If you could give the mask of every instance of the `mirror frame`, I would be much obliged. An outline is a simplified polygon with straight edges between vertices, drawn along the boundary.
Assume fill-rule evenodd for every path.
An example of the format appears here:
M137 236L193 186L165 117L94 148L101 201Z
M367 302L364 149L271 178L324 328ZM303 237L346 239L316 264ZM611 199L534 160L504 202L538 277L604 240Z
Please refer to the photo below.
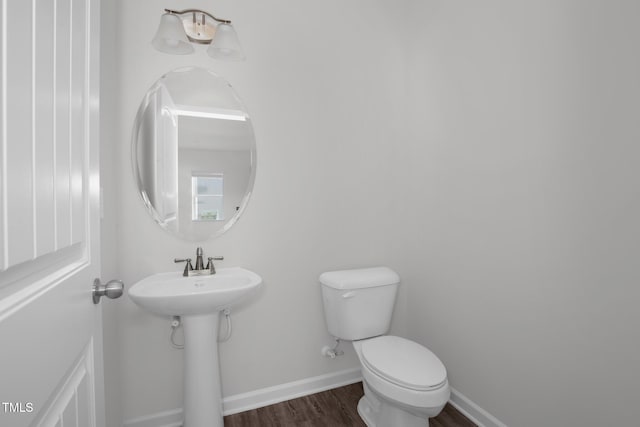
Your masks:
M237 222L244 212L252 195L255 180L257 164L257 154L255 132L248 112L244 104L232 86L228 81L211 70L201 67L189 66L177 68L165 73L150 86L139 105L133 125L131 140L131 156L134 178L137 186L136 190L139 198L152 218L163 230L176 237L189 241L197 242L217 238L226 232ZM184 72L195 69L205 71L226 84L246 115L252 136L250 146L250 174L245 192L239 204L239 208L232 217L225 221L222 227L212 233L205 236L194 236L183 233L178 230L171 230L159 217L157 211L145 195L137 154L139 145L138 136L144 114L149 104L149 98L166 77L173 73Z

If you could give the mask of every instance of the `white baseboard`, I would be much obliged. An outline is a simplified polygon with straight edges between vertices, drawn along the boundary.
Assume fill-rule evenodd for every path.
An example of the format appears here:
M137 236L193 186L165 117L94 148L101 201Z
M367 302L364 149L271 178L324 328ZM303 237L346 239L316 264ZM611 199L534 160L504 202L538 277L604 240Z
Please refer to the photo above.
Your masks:
M182 427L183 421L182 408L160 412L149 415L131 419L124 422L123 427Z
M332 373L261 389L246 393L234 395L223 399L223 407L224 415L229 415L285 401L354 383L362 380L360 368L346 370ZM124 421L124 427L182 427L182 408L161 412Z
M285 401L354 383L362 380L360 369L356 368L328 374L257 390L251 392L234 395L223 399L223 407L224 415L229 415L274 404ZM464 415L480 427L507 427L506 425L458 391L452 388L449 402ZM124 423L124 427L182 427L182 408L161 412L128 420Z
M469 419L480 427L508 427L508 426L486 411L458 391L451 387L451 395L449 403Z
M362 380L360 368L346 370L283 384L233 396L223 399L224 415L229 415L289 400L327 390L358 382Z

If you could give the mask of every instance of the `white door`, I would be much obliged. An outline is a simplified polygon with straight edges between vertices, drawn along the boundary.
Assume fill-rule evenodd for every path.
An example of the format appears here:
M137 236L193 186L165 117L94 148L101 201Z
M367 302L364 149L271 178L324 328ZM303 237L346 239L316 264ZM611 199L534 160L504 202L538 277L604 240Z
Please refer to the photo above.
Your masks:
M91 301L91 286L94 278L99 277L99 201L98 116L99 0L0 0L1 35L0 146L0 427L38 426L79 427L104 427L101 331L101 309Z

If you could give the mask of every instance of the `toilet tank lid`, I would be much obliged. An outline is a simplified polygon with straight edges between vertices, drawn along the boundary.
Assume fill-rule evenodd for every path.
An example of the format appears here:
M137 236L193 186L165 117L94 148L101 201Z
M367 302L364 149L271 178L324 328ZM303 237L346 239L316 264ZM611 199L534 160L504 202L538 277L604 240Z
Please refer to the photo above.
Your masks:
M397 273L387 267L376 267L372 268L355 269L327 272L321 274L319 280L322 284L335 289L356 289L374 287L387 285L398 284L400 279Z

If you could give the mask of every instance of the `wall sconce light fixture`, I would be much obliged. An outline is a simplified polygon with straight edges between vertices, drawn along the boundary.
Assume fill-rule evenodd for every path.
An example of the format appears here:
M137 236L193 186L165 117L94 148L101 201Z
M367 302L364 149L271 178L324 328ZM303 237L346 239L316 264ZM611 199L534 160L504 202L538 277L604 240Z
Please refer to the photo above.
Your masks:
M160 23L152 44L157 50L172 54L190 54L194 52L193 44L209 44L206 54L216 59L241 61L245 58L236 33L229 20L220 19L209 13L198 9L188 9L180 11L166 9L161 18Z

